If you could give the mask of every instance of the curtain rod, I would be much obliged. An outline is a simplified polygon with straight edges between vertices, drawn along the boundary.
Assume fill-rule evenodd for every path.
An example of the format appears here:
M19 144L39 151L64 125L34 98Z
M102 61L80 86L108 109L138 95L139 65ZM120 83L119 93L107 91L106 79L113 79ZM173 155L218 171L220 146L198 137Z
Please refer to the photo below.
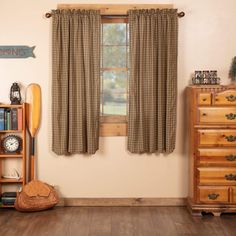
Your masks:
M49 12L48 11L45 15L46 18L48 18L52 17L53 13ZM185 13L183 12L181 12L177 14L179 18L181 18L185 16ZM128 15L100 15L103 16L114 16L118 17L123 16L123 17Z

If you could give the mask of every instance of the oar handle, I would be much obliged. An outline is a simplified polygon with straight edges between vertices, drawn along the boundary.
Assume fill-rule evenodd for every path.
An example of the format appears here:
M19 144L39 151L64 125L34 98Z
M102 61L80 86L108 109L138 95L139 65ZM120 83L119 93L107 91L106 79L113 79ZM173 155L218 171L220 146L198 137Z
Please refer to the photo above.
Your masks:
M33 137L31 137L31 144L30 155L34 155L35 151L35 138Z
M29 181L30 181L34 180L35 176L35 154L34 156L35 152L35 137L32 137L31 135L30 139L31 143L30 144L30 153L29 168Z

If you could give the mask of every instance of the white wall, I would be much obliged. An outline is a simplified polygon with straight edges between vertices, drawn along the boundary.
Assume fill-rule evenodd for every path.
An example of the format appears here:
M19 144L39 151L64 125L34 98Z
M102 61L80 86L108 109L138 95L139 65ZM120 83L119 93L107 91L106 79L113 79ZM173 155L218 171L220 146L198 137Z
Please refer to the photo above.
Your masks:
M187 144L186 135L185 104L184 89L189 83L193 70L217 70L224 84L229 84L228 72L231 61L236 54L236 45L235 41L236 35L235 24L236 0L230 0L224 1L220 0L197 0L149 1L149 3L174 3L175 7L187 14L179 20L179 48L178 81L178 110L177 143L176 150L170 156L156 155L131 155L126 150L126 137L100 138L100 149L95 156L75 155L70 157L56 156L51 150L51 116L50 112L51 102L51 20L44 17L44 13L56 8L57 3L148 3L146 0L124 1L60 1L1 0L0 5L0 45L36 45L35 53L37 59L0 59L0 102L9 103L8 95L11 84L15 81L21 83L23 96L25 87L30 83L39 83L42 88L43 99L42 122L37 138L37 155L38 161L37 166L39 179L58 186L63 197L186 197L187 193L188 173L187 169L188 159L186 152Z

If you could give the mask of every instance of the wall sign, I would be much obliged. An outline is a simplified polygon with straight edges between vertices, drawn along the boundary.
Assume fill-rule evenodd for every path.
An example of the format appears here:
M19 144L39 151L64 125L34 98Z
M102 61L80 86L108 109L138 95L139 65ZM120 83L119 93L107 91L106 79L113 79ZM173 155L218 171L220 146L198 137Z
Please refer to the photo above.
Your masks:
M31 47L27 46L22 46L18 45L20 46L0 46L0 58L26 58L31 57L35 58L33 51L35 47L36 46Z

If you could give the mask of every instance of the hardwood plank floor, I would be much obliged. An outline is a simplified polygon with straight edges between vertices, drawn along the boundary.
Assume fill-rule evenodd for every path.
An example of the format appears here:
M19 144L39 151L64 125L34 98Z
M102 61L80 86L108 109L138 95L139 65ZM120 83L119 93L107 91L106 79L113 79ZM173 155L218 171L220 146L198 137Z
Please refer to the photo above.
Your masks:
M57 207L51 210L32 213L21 213L11 209L0 209L0 235L9 236L68 236L191 236L207 236L211 235L220 236L236 236L236 214L224 214L220 217L216 217L209 215L201 217L192 217L185 207Z

